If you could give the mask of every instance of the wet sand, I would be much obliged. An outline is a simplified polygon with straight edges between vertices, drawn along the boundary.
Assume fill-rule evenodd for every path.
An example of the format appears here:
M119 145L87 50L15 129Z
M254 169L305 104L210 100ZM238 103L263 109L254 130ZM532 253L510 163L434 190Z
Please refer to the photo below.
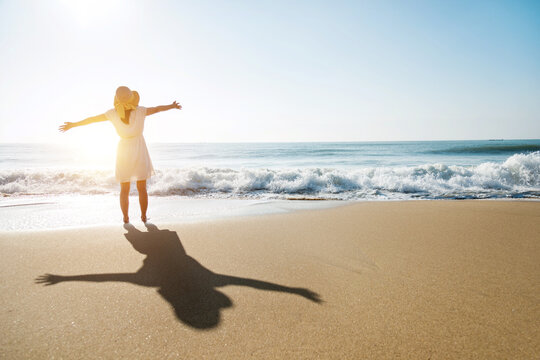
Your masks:
M540 357L540 201L410 201L406 202L366 202L329 209L216 220L192 224L174 223L145 226L137 222L128 227L114 226L0 233L1 275L0 358L200 358L233 359L245 358L344 359L368 358L463 359L531 359Z

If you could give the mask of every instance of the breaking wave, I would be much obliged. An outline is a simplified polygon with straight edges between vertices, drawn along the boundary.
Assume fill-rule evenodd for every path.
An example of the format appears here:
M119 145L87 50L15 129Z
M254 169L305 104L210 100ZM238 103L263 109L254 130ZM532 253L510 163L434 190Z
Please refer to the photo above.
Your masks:
M427 164L419 166L399 167L321 168L275 169L239 169L205 168L166 169L156 171L156 176L149 181L149 194L161 196L179 195L194 197L257 198L271 198L294 199L299 198L346 199L479 198L520 197L540 198L540 151L513 155L501 163L488 162L475 166L460 166L440 164ZM110 171L0 170L0 194L4 196L73 194L117 194L119 187Z

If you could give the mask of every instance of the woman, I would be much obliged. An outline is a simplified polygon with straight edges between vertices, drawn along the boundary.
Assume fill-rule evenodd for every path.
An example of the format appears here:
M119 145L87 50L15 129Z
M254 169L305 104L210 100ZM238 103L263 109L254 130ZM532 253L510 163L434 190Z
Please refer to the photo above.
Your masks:
M139 200L141 211L141 220L145 223L147 219L146 213L148 205L148 197L146 187L146 181L155 173L152 164L143 135L145 117L166 110L183 108L176 101L171 104L149 108L138 106L139 100L139 94L122 85L116 91L116 95L114 99L114 108L103 114L85 119L76 123L66 122L58 128L62 133L74 127L108 120L112 122L120 138L117 150L116 169L115 175L117 181L121 184L120 203L124 223L128 223L129 194L131 181L136 181L139 195Z

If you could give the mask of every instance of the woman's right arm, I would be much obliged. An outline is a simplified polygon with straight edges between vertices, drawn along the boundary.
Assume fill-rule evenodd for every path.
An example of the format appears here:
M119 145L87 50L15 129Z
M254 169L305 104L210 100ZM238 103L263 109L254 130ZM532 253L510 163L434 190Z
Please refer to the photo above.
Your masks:
M182 109L182 106L180 105L175 101L173 103L169 105L165 105L153 107L150 107L146 109L146 116L149 116L156 113L169 110L172 109Z
M86 125L97 122L107 121L107 117L104 115L106 114L102 114L97 116L87 118L81 121L73 123L71 122L64 122L64 124L59 127L59 131L64 132L74 127Z

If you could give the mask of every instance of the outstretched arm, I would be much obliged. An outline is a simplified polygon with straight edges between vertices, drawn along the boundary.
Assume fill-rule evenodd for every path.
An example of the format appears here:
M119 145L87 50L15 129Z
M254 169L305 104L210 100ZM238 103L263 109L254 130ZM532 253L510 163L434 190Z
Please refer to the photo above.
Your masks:
M42 284L46 286L53 285L61 282L70 281L104 282L129 282L133 283L138 284L140 280L136 273L106 273L102 274L91 274L71 276L65 276L50 274L45 274L36 278L35 281L36 284Z
M87 118L81 121L73 123L71 122L64 122L64 124L59 127L59 131L64 132L74 127L86 125L97 122L107 121L105 114L102 114L97 116Z
M314 302L318 303L322 302L318 294L308 289L302 288L294 288L281 285L269 282L258 280L218 274L217 279L216 285L219 286L234 285L247 286L258 289L271 291L284 292L299 295Z
M165 111L172 109L182 109L182 106L180 105L175 101L173 103L169 105L165 105L147 108L146 115L147 116L160 112Z

